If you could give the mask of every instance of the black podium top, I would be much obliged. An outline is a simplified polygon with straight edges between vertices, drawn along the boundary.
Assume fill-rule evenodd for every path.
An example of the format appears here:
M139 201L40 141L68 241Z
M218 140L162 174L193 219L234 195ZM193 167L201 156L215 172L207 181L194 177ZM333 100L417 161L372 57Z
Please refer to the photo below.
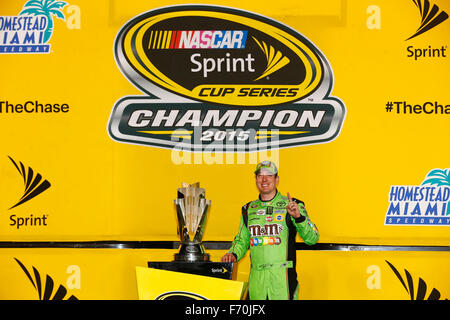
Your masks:
M231 280L236 277L233 277L235 269L236 269L233 263L229 262L202 262L204 261L198 262L172 261L173 262L154 262L148 261L148 267L151 268L193 274Z

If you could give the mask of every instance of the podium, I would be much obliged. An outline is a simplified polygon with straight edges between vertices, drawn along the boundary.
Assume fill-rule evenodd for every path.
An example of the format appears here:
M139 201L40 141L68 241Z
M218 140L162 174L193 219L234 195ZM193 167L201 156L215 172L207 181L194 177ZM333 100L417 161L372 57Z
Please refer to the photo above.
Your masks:
M148 267L151 268L170 271L199 275L218 278L231 280L235 277L237 269L233 263L204 261L197 262L175 261L170 262L148 262Z
M180 248L178 253L174 255L174 261L168 262L148 262L148 268L136 267L137 282L138 286L139 299L164 300L183 300L187 299L206 300L212 299L219 300L237 300L243 297L246 287L246 283L232 280L236 272L235 263L211 262L209 254L206 253L202 242L208 211L211 201L205 198L205 190L199 187L199 183L192 184L182 183L182 188L177 188L177 199L173 201L176 207L178 226L178 234L180 238Z
M139 299L142 300L238 300L243 298L247 286L245 282L236 281L232 280L234 267L233 263L209 262L191 262L174 261L170 262L148 262L148 268L142 267L136 267L136 271Z

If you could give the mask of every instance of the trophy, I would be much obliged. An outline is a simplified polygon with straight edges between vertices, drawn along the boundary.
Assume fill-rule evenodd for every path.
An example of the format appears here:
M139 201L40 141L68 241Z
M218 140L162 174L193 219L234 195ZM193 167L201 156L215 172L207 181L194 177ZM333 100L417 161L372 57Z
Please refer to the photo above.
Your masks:
M196 262L201 261L210 261L209 254L206 253L203 245L202 244L202 239L206 223L208 210L211 203L211 201L205 198L205 189L201 188L200 187L198 182L191 185L183 182L182 187L177 189L178 193L177 199L174 200L176 207L178 223L178 233L180 237L180 250L174 257L176 261Z

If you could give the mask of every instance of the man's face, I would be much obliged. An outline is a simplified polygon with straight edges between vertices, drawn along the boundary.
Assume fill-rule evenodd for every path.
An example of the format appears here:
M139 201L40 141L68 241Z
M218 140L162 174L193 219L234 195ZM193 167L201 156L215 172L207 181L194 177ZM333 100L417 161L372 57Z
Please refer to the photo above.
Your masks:
M261 172L256 175L256 185L261 195L262 194L270 194L275 192L279 181L279 177L265 172Z

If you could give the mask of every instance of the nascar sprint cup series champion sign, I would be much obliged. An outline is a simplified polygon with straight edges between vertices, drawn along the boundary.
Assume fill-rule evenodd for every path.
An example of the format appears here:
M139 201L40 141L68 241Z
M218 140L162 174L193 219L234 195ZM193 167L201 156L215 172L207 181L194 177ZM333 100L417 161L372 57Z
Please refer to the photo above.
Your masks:
M126 96L116 102L109 120L108 130L111 137L117 141L187 151L236 151L250 152L331 141L338 136L345 116L345 106L341 100L330 96L333 85L332 70L326 58L315 45L296 31L287 26L266 17L246 11L218 6L188 5L165 7L150 11L134 18L124 25L116 37L114 49L116 62L125 76L148 96Z

